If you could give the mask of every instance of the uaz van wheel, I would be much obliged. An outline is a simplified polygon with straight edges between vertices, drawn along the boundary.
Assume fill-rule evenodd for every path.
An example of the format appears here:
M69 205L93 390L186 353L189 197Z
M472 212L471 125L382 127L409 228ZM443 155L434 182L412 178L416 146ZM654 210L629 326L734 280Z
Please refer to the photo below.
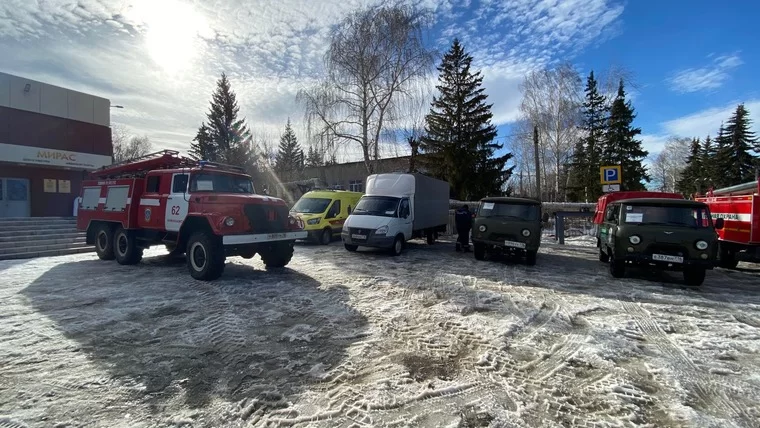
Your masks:
M202 232L197 232L192 234L188 241L186 249L187 266L191 276L196 279L207 281L217 279L222 275L225 264L225 259L224 250L218 238L208 233Z
M526 256L526 264L530 266L532 266L536 264L537 255L537 251L527 251Z
M399 256L403 250L404 246L404 240L403 236L399 235L395 239L390 251L392 256Z
M599 261L603 263L608 263L609 261L609 256L605 253L603 249L600 248L599 251Z
M609 270L612 277L617 278L623 278L625 274L626 266L624 261L617 261L613 254L609 260Z
M473 246L475 260L484 260L485 258L485 253L486 251L485 244L481 243L474 243Z
M688 268L683 272L684 280L687 285L693 286L697 286L701 285L704 281L706 276L706 270L703 268L696 267L698 268Z
M124 265L131 265L139 263L143 255L143 249L137 246L135 235L133 231L127 230L120 226L119 226L114 235L113 244L114 253L117 263Z
M95 247L97 256L102 260L112 260L114 259L113 234L112 229L106 225L102 225L98 227L95 236Z

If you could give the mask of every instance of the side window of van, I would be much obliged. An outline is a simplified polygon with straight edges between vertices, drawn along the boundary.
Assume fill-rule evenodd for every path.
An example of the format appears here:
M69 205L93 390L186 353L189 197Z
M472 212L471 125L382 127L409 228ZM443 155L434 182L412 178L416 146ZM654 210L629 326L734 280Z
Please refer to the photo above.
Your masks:
M341 210L341 201L339 200L335 200L329 210L326 217L329 218L333 218L338 216Z
M616 222L617 220L617 213L616 206L614 205L609 205L606 210L605 221L610 222Z

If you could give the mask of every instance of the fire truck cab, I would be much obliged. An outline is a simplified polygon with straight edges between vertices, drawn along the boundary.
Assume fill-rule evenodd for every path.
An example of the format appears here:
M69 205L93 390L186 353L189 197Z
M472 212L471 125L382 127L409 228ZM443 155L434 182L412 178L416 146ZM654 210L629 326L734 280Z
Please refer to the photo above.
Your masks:
M726 226L718 231L719 237L718 266L730 269L736 268L739 262L738 255L742 252L749 261L760 262L760 180L709 191L706 195L697 195L694 200L706 203L709 207L714 219L723 218Z
M251 258L258 253L267 267L282 267L288 264L293 254L295 240L305 238L307 234L300 220L289 215L288 205L281 199L256 194L251 178L242 168L203 161L196 161L180 156L178 152L166 150L102 168L90 173L90 179L83 181L77 219L77 228L86 231L87 243L95 246L98 257L104 260L116 259L118 263L125 265L138 263L142 259L143 250L153 245L164 245L175 254L186 253L187 267L192 277L201 280L213 280L222 275L227 255Z

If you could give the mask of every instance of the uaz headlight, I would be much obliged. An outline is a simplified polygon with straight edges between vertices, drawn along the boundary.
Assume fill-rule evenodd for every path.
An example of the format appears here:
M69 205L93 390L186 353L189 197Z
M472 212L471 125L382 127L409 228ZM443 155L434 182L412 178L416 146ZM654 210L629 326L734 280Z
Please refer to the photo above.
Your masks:
M641 242L641 238L640 237L636 235L633 235L629 237L629 242L634 245L636 245L640 243Z
M529 237L531 233L528 229L523 229L522 231L522 235L525 237Z
M478 229L481 232L485 232L487 228L485 225L480 225Z
M703 240L700 240L695 243L695 247L699 250L706 250L708 247L709 246L707 242Z

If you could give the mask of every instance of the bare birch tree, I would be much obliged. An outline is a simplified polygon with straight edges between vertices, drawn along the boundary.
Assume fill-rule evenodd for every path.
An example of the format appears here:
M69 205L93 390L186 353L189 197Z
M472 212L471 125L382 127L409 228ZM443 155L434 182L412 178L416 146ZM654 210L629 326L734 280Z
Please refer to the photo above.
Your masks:
M119 162L135 158L149 153L152 148L152 144L147 136L136 136L130 135L129 131L122 125L116 124L112 126L112 136L113 158L114 162Z
M683 170L686 166L686 160L689 154L691 138L671 138L665 145L662 151L655 157L651 167L652 175L652 180L651 187L656 190L667 192L676 192L676 186Z
M371 174L376 168L376 162L380 157L380 139L389 122L397 115L396 109L405 97L411 96L415 85L419 85L433 71L434 53L426 47L423 39L424 15L411 7L398 5L370 7L350 14L334 29L325 59L326 75L321 83L315 87L299 92L298 97L305 107L307 125L310 131L328 137L326 141L329 146L346 142L360 146L366 168Z
M526 120L533 125L538 126L541 151L543 157L542 168L542 181L553 186L552 193L549 197L555 200L564 200L563 190L565 186L563 180L565 166L570 160L575 142L579 138L580 110L582 103L582 85L580 76L571 64L565 63L555 68L538 70L529 73L522 84L523 99L520 108Z

